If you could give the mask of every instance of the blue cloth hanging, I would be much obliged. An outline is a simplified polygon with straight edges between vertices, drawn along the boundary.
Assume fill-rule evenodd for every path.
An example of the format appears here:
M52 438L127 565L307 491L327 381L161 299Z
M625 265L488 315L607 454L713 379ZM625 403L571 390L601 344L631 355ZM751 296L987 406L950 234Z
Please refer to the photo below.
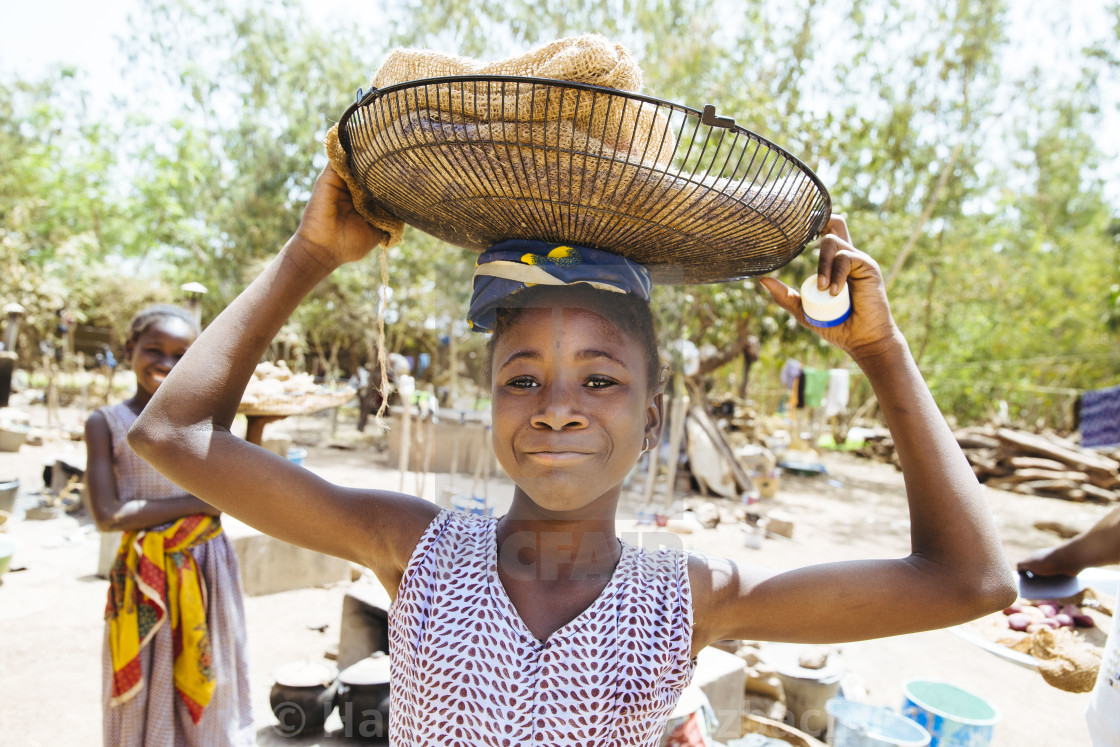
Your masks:
M1081 396L1080 423L1082 446L1086 448L1099 448L1120 446L1120 385L1108 388L1086 392Z

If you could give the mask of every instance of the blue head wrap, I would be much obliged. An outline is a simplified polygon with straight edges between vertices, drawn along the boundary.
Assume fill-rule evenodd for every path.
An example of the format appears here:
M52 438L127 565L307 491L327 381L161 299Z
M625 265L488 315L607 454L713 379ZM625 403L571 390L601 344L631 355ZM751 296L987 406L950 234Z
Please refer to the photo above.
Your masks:
M509 296L533 285L565 285L584 283L602 290L633 294L648 302L651 285L649 271L641 265L609 252L579 246L516 239L497 243L478 257L473 280L473 294L467 320L475 331L492 331L497 310Z

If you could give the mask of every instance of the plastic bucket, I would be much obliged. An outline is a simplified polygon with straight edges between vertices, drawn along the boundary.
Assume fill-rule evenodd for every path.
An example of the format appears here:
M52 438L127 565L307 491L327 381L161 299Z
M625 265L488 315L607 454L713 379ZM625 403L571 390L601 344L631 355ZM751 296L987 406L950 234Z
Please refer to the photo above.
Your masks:
M980 696L946 682L929 680L909 680L904 686L903 714L928 730L931 735L930 747L985 747L991 743L994 727L999 719L999 713L990 703Z
M293 447L288 450L287 456L288 460L301 467L308 453L306 449L298 447Z
M825 705L828 716L828 726L829 744L835 747L923 747L930 744L931 736L928 731L911 720L889 709L837 698L828 701Z

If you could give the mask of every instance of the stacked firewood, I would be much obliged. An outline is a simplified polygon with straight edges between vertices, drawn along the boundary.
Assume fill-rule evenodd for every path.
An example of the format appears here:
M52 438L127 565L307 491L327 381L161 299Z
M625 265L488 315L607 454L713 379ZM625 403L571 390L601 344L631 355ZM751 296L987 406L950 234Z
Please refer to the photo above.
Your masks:
M895 451L893 438L887 432L878 435L866 437L862 445L853 450L854 454L861 457L878 461L893 463L897 468L899 465Z
M1052 434L1038 434L1016 429L983 426L962 429L955 432L956 439L979 481L990 487L1024 494L1054 497L1067 500L1106 503L1120 502L1120 449L1105 451L1083 449L1075 441ZM888 434L868 439L855 453L863 457L898 464L893 441Z
M1055 497L1073 501L1089 501L1107 503L1120 502L1120 453L1095 451L1081 448L1076 442L1050 434L1037 434L1009 428L982 427L966 429L956 432L956 438L979 480L989 487L1025 494Z

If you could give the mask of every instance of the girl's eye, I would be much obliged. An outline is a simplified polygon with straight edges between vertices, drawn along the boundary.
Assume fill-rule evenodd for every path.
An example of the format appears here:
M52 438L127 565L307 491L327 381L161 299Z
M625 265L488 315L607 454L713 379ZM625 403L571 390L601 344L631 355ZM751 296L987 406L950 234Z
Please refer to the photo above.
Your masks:
M522 389L527 389L536 387L538 384L532 377L526 376L518 376L508 381L506 385L513 388Z
M604 389L618 384L614 380L606 377L597 376L589 378L586 384L587 388L598 389Z

